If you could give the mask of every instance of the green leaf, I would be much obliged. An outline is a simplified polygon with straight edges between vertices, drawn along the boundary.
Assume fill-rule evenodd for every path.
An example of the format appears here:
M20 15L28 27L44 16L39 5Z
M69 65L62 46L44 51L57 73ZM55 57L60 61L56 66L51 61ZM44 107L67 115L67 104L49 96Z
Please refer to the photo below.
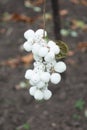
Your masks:
M69 34L69 30L63 29L62 28L60 32L62 36L68 36Z
M56 43L60 48L60 52L57 56L56 54L56 59L61 59L67 56L68 50L69 50L67 44L62 41L57 41Z
M85 24L83 21L79 20L77 22L77 26L81 28L82 28L86 25Z
M79 110L83 110L85 103L86 102L82 99L80 99L76 101L75 104L75 108Z
M27 123L26 122L23 126L23 127L25 130L29 130L30 129L30 125Z

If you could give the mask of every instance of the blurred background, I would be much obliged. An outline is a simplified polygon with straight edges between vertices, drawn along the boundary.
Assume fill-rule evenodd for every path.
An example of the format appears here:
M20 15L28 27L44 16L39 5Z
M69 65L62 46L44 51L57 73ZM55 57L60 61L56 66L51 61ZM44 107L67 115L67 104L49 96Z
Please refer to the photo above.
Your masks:
M59 11L54 14L60 15L60 19L57 19L57 21L60 21L61 26L57 24L56 26L61 28L58 32L60 31L61 37L64 42L69 46L69 51L65 61L67 65L67 70L62 79L61 83L56 86L52 84L49 85L49 89L51 89L53 93L52 97L49 101L39 102L35 101L28 93L29 86L24 78L25 70L32 67L32 56L24 51L22 46L25 41L23 34L26 30L31 29L36 30L43 27L43 0L0 0L0 130L32 130L36 129L41 130L87 130L87 0L58 0L58 3ZM48 37L53 40L57 40L56 35L54 29L53 8L51 0L46 0L46 12L45 16L46 20L46 30L48 33Z

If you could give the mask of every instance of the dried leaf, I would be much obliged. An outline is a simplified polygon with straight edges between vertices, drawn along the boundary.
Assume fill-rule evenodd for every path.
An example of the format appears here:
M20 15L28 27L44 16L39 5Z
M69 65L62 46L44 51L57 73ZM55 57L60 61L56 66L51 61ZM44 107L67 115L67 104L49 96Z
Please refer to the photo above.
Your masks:
M31 18L25 15L21 14L22 15L18 14L14 13L14 14L5 13L2 18L1 20L6 22L11 20L16 21L20 21L30 23L34 22L34 18Z
M83 51L83 52L87 50L87 42L81 42L83 43L78 43L77 48L78 50Z
M79 4L82 5L87 6L87 0L70 0L71 2L75 4Z
M87 0L83 0L81 1L82 5L87 6Z
M20 57L15 58L13 59L9 59L5 61L2 61L0 64L0 65L5 66L9 66L13 68L17 67L19 64L23 63L25 65L29 65L33 60L33 55L32 54L28 54L28 55Z
M25 56L21 57L21 62L25 64L28 64L32 62L33 60L33 54L32 53Z
M30 3L34 5L35 6L37 6L44 3L44 0L38 0L34 1L30 0Z
M19 65L19 63L20 59L18 58L14 58L16 59L11 59L4 61L1 62L0 65L6 66L10 66L10 67L14 68Z
M35 20L34 19L22 14L23 15L20 15L15 13L13 14L12 15L11 20L17 21L28 22L26 23L31 23Z
M85 33L87 30L87 25L86 23L82 29Z
M56 59L60 59L66 57L66 56L68 52L68 46L66 45L67 44L62 41L58 41L58 42L55 43L60 47L60 52L57 56L56 54Z
M61 16L66 16L68 14L68 10L64 9L63 10L59 10L61 11L59 12Z
M7 12L5 12L0 20L6 22L11 20L12 16L12 15Z
M73 19L72 18L71 24L71 28L74 29L80 28L83 29L86 25L84 22L84 21Z

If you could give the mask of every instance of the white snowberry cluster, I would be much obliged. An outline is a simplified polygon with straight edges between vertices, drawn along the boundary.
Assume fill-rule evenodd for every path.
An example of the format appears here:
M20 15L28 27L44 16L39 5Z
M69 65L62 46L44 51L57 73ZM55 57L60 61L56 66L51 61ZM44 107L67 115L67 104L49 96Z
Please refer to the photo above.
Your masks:
M26 51L28 52L32 51L35 62L34 63L34 70L28 69L25 74L25 78L29 80L29 84L30 83L32 87L29 90L30 95L35 96L33 97L37 100L47 100L51 98L52 94L52 93L48 88L48 84L51 80L51 83L56 84L58 84L59 83L61 79L61 75L58 73L61 73L65 71L66 70L66 66L64 62L62 61L57 62L55 58L55 56L59 54L60 53L60 49L59 46L56 45L56 43L50 40L46 40L47 34L47 32L42 29L38 29L35 33L33 30L27 30L24 34L25 39L27 40L24 44L23 46Z

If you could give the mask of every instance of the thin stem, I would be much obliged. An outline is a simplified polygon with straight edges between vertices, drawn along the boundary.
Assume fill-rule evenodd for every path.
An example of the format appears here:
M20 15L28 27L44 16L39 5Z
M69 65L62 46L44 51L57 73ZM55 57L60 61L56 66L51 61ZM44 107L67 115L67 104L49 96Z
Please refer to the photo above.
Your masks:
M46 20L45 16L46 10L46 0L44 0L43 11L43 24L44 28L43 26L44 30L44 34L43 35L45 39L45 34L46 24Z
M53 14L54 28L55 36L56 40L61 40L61 36L60 32L61 28L61 23L59 11L59 0L51 0L52 6Z

